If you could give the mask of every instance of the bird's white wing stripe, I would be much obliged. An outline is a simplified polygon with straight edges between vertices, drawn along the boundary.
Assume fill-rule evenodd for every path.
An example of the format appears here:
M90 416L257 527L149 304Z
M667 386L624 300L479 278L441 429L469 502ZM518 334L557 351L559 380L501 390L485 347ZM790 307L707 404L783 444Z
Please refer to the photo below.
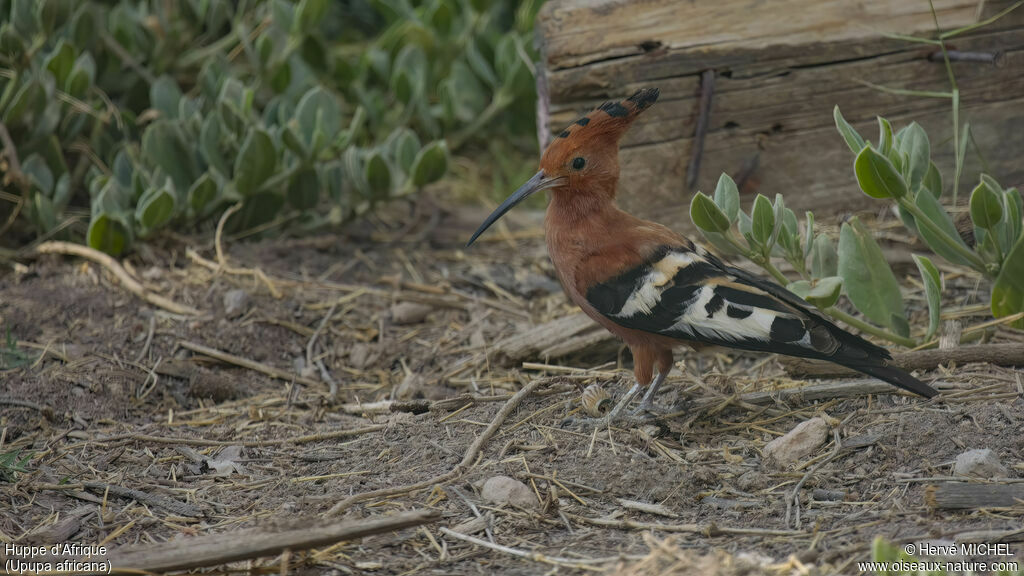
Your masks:
M661 300L663 290L668 286L679 270L702 260L699 256L691 252L670 252L664 257L651 265L651 272L642 278L621 309L615 316L623 318L627 318L640 314L650 314Z
M734 341L752 339L766 342L770 340L771 327L774 320L779 314L773 311L758 308L742 307L752 313L748 316L741 319L728 316L727 312L728 306L741 307L734 304L722 305L710 318L706 312L706 306L715 295L714 286L705 286L699 290L697 298L686 306L683 313L669 330L682 332L693 336L697 335Z

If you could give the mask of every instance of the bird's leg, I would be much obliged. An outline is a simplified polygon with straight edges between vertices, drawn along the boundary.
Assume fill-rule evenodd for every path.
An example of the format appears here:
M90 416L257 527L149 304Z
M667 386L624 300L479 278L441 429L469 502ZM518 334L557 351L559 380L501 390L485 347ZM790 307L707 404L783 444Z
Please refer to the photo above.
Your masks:
M637 415L644 413L649 413L656 414L665 412L666 411L654 405L654 400L659 388L666 378L668 373L668 370L659 370L658 376L650 386L644 395L639 406L632 414Z

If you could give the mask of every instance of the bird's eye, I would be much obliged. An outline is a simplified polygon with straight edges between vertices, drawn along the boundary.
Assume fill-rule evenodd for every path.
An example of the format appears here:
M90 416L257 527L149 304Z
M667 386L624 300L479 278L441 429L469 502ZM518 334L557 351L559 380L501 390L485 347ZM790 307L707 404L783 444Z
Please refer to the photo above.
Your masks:
M575 157L572 162L572 169L579 170L583 169L586 163L585 159L582 157Z

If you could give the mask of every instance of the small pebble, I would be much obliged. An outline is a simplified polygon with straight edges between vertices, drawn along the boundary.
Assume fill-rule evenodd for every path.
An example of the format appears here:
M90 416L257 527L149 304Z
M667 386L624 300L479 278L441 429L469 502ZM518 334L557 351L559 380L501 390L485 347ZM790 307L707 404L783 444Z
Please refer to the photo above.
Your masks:
M778 468L783 468L808 456L816 450L826 440L829 429L828 423L822 417L815 417L799 424L786 434L769 442L765 447L763 451L765 462L773 465Z
M410 302L402 302L391 306L391 318L395 325L406 325L419 323L426 319L430 312L433 311L433 307L422 304Z
M223 302L225 313L228 318L234 318L240 316L247 310L249 301L249 294L245 291L240 289L237 289L226 292L223 298Z
M499 475L487 479L481 489L481 497L485 500L495 503L506 503L523 508L537 508L538 503L534 493L526 484L508 476Z
M986 478L1005 478L1009 473L996 454L991 449L970 449L956 456L954 467L954 474L958 476L970 476Z

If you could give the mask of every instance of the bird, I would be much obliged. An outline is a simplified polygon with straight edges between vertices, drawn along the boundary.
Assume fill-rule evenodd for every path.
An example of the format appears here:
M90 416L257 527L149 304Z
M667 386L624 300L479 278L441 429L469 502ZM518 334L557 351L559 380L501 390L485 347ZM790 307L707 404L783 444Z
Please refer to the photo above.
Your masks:
M674 364L674 348L688 344L694 348L708 345L829 361L859 371L926 398L937 396L937 391L894 365L887 350L841 328L783 286L729 264L702 247L664 225L640 219L616 207L616 195L620 175L618 153L620 139L639 116L659 98L658 88L643 88L621 101L608 101L583 116L553 138L540 159L540 170L492 212L469 239L467 249L496 221L531 194L551 190L545 217L545 241L555 272L569 298L588 316L626 343L633 355L635 383L605 416L590 423L608 427L619 418L658 413L654 397ZM636 411L629 413L626 409L642 388L647 388Z

